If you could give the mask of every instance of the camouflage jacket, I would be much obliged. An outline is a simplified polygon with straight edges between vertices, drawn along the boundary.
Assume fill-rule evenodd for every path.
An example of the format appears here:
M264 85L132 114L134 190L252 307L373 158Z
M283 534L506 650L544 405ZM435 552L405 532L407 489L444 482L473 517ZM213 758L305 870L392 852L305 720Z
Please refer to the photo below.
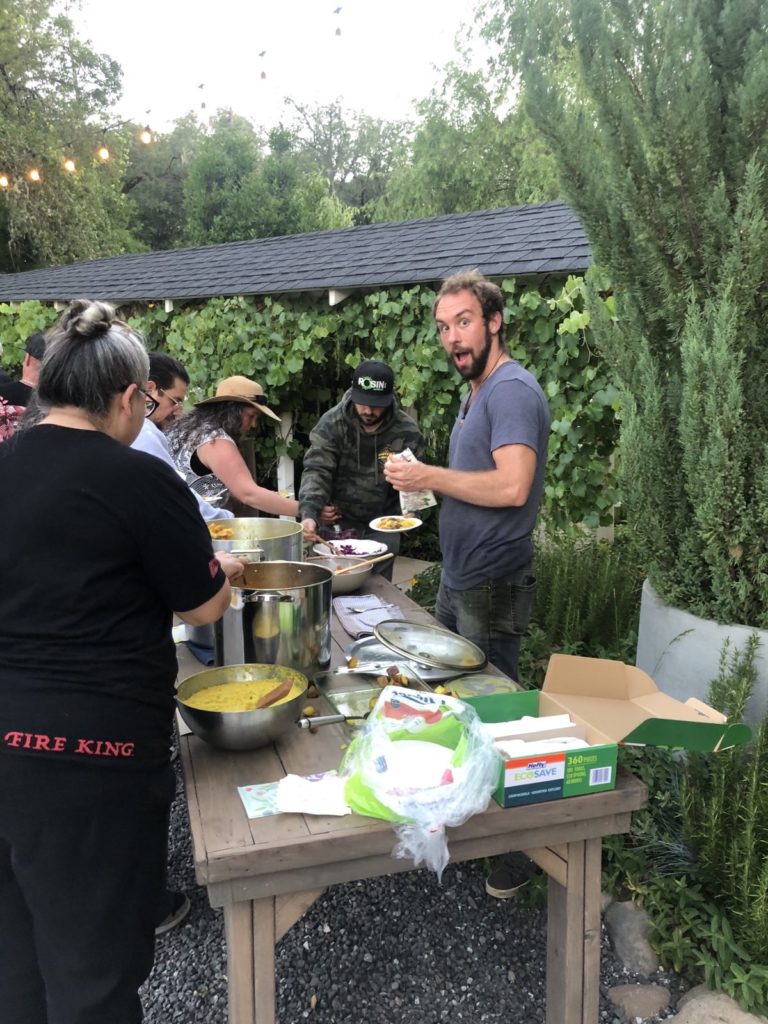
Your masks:
M390 408L380 429L374 433L366 433L360 425L348 390L341 402L323 415L310 434L310 446L304 456L299 496L300 518L311 518L318 522L321 509L328 503L338 506L343 526L362 527L375 517L400 513L399 495L384 479L382 467L389 454L409 448L421 460L424 456L424 442L416 422L398 407L396 400Z

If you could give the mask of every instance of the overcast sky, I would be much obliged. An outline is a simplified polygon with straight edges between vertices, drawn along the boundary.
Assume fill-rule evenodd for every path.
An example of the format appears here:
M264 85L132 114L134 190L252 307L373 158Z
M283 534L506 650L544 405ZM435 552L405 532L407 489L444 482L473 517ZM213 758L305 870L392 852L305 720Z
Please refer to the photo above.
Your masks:
M166 131L172 120L193 109L203 118L226 106L266 127L279 121L285 95L304 103L326 103L340 96L345 109L363 110L372 115L393 120L411 115L411 100L424 98L441 77L438 69L455 57L454 40L472 19L474 0L348 0L340 5L330 0L132 0L127 5L109 0L82 0L80 13L71 12L81 38L90 39L95 49L113 56L124 69L124 94L119 115Z

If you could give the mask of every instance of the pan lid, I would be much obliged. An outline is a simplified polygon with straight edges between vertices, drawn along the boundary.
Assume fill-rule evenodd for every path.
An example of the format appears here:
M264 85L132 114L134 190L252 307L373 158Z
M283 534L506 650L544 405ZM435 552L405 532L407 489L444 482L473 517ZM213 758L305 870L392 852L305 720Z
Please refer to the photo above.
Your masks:
M408 620L395 619L381 621L374 628L375 637L388 648L402 657L436 668L466 673L481 669L486 665L487 659L484 653L477 645L445 628Z

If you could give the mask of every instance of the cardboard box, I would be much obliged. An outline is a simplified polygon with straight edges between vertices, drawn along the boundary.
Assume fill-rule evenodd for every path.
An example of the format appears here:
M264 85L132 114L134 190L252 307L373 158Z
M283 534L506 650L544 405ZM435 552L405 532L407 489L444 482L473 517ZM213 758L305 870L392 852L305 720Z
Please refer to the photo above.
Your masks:
M610 660L556 654L551 656L542 690L466 698L466 703L475 707L483 722L499 722L518 719L526 715L541 716L568 713L573 723L583 728L583 736L590 748L502 760L500 778L493 798L503 807L605 791L615 787L618 744L651 745L700 751L716 751L748 742L752 731L744 724L729 724L721 713L693 697L683 703L659 691L652 679L639 668ZM525 739L536 739L535 733Z

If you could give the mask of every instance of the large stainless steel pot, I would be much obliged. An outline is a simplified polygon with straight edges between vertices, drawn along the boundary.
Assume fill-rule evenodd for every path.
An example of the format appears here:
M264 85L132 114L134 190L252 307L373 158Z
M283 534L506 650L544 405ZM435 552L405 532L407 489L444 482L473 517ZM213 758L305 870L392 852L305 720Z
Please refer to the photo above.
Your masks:
M242 517L216 521L216 526L232 531L232 539L220 540L213 538L214 551L239 551L260 548L263 553L261 561L285 560L290 561L303 561L303 532L300 524L292 521L271 518L251 517Z
M301 562L267 561L246 566L244 575L233 580L231 605L214 627L214 650L216 666L239 664L260 663L284 665L310 676L329 666L331 654L331 609L333 572L326 568Z
M217 526L233 530L232 539L221 540L212 538L214 551L232 551L242 554L249 562L283 560L297 562L303 560L303 531L299 523L279 519L256 517L242 517L215 521ZM202 647L214 647L214 629L212 625L188 627L187 634L189 640Z

